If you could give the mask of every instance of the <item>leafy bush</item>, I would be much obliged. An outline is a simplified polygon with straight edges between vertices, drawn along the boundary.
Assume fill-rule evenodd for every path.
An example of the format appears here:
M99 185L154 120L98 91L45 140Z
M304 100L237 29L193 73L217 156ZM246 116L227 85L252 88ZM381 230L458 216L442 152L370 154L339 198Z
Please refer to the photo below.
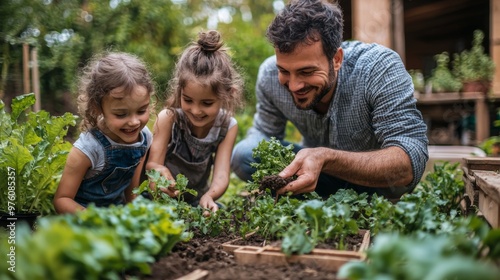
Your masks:
M16 229L15 245L8 244L2 236L4 232L0 229L0 253L5 256L9 251L11 246L15 246L16 264L15 272L8 270L8 263L2 262L0 266L0 279L62 279L124 279L123 275L147 274L151 272L150 264L157 258L170 252L176 243L189 238L182 220L178 220L174 207L163 205L139 198L126 205L114 206L107 208L98 208L91 205L87 209L76 214L45 217L39 219L36 231L32 233L28 227L21 226Z
M61 116L52 116L46 111L33 112L28 110L35 102L35 94L27 94L13 98L11 113L6 112L4 103L0 101L0 148L1 152L0 161L0 186L10 186L10 189L2 187L0 193L0 211L11 214L18 213L31 213L35 212L43 214L55 213L52 200L65 164L67 155L72 145L64 139L70 126L75 126L77 117L71 113L67 113ZM11 178L15 178L15 186L8 183L12 183ZM13 201L16 209L9 208Z

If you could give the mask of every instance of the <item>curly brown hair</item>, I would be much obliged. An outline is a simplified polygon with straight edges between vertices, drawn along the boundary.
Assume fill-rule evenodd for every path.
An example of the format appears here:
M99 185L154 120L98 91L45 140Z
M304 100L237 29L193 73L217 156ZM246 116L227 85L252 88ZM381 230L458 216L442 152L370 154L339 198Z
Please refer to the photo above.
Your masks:
M341 46L343 31L343 14L341 9L336 1L316 0L292 0L274 19L267 29L266 36L273 46L281 53L292 53L299 44L310 44L321 40L324 54L331 61L337 50Z
M144 62L136 56L131 54L119 52L106 52L94 56L86 66L81 71L78 89L78 109L80 114L83 118L81 125L81 130L87 130L97 126L99 119L102 114L102 99L114 89L121 87L124 94L128 94L138 85L145 87L150 96L154 94L154 84L150 74Z

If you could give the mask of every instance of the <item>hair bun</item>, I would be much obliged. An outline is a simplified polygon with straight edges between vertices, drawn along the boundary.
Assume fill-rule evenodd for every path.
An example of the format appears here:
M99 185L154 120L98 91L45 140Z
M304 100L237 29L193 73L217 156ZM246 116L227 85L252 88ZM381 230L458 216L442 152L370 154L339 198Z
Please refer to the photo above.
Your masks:
M200 46L202 51L209 52L214 52L216 51L223 46L224 43L221 40L221 36L219 32L214 30L206 32L200 32L198 36L199 38L197 42L199 46Z

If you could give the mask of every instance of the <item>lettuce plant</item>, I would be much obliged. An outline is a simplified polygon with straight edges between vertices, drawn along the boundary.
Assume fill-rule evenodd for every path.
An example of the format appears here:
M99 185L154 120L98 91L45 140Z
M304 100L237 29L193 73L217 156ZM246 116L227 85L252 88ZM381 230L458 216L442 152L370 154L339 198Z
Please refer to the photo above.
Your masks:
M34 94L27 94L13 98L10 113L6 111L4 103L0 101L0 186L9 186L0 190L0 211L12 215L19 213L32 213L49 214L55 212L53 207L52 200L65 164L67 155L72 145L64 139L70 126L75 126L77 117L69 112L61 116L52 116L46 111L33 112L28 109L35 103Z

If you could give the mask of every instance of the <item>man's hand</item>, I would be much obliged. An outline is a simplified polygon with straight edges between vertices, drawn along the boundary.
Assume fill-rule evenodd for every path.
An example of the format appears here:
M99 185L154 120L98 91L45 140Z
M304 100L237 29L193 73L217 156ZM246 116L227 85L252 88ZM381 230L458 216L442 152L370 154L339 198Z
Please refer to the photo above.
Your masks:
M293 161L283 171L279 173L279 176L286 178L294 175L298 176L296 180L293 181L277 192L279 194L284 194L291 191L294 194L306 193L313 192L317 186L318 179L323 167L323 157L322 148L304 148L297 153Z

